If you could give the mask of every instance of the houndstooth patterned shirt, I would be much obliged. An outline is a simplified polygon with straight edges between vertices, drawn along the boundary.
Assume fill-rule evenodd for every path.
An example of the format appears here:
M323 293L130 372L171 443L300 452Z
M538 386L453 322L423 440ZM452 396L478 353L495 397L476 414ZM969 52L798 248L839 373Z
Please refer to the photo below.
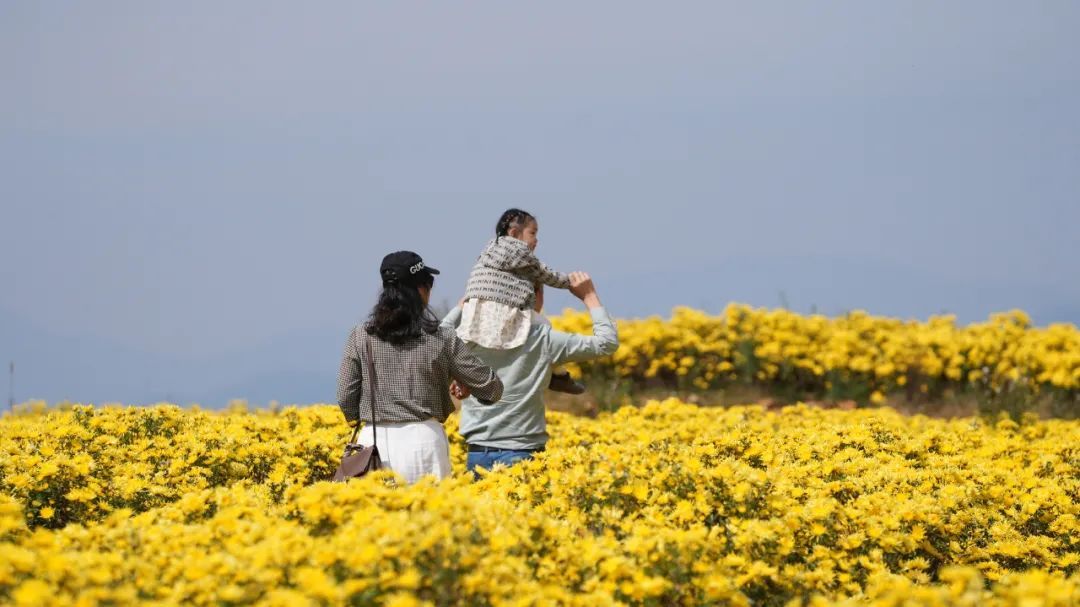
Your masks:
M338 378L337 399L345 418L350 422L372 420L370 393L365 384L371 380L364 358L367 352L366 343L370 342L373 357L376 423L389 423L422 421L433 418L443 423L455 408L449 394L450 379L454 379L471 390L472 394L482 401L493 403L501 399L504 385L494 372L480 361L456 335L452 328L440 327L435 334L426 334L405 344L391 344L368 334L363 326L356 326L351 332L345 347Z
M492 240L486 245L471 273L467 284L465 298L496 302L524 310L532 310L535 297L535 283L541 283L555 288L568 289L570 284L568 275L553 270L539 260L525 242L509 236L504 236Z

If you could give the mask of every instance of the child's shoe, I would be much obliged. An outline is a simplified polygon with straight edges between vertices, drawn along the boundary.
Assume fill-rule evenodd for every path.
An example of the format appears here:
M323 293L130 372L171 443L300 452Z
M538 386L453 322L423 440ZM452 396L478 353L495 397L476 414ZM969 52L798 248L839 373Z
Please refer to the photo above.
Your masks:
M583 394L586 390L586 386L582 383L574 380L568 371L561 369L553 372L548 388L553 391L576 395Z

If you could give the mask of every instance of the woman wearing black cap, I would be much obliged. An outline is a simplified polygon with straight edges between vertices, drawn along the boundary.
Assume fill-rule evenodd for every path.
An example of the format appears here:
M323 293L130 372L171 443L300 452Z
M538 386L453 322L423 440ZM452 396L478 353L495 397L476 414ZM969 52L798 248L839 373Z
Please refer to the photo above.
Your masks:
M451 473L448 444L443 424L455 407L448 391L452 380L469 387L472 395L487 404L498 402L502 395L503 384L494 372L471 353L452 328L442 328L428 306L436 269L428 267L415 252L401 251L385 256L380 269L383 288L367 321L353 329L349 336L340 368L337 395L339 405L348 421L365 423L358 440L364 444L376 443L384 466L395 471L411 483L428 474L443 478ZM364 362L370 357L371 366Z

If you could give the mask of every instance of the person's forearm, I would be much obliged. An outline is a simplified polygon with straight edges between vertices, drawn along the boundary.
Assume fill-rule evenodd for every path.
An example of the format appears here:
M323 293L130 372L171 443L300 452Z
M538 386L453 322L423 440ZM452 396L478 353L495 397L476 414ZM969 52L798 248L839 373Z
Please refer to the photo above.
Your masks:
M597 293L593 292L584 296L582 300L586 307L590 310L603 307L602 306L600 299Z
M540 282L554 288L564 289L569 289L570 284L569 275L565 273L555 271L545 267L548 273L546 277L541 279Z
M552 352L555 364L585 361L612 354L617 350L619 345L617 327L605 308L597 307L590 310L593 323L593 335L572 334L555 331L551 332Z
M478 400L481 404L490 405L497 403L502 397L504 389L504 385L501 380L496 374L492 373L491 377L488 382L480 385L468 386L471 395Z

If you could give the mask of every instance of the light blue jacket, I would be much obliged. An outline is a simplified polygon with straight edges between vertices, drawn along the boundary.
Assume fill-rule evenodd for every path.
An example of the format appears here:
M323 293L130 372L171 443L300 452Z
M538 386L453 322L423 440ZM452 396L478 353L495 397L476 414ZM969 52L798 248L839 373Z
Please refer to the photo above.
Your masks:
M554 330L546 323L533 322L525 343L516 348L505 350L491 349L468 343L473 353L496 372L504 387L502 400L486 406L471 397L463 400L460 423L460 432L469 444L507 449L536 449L544 447L548 438L543 397L551 378L551 366L570 362L583 361L613 354L619 346L616 325L603 307L592 309L593 335L570 334ZM461 316L461 307L454 307L442 321L444 326L457 327Z

